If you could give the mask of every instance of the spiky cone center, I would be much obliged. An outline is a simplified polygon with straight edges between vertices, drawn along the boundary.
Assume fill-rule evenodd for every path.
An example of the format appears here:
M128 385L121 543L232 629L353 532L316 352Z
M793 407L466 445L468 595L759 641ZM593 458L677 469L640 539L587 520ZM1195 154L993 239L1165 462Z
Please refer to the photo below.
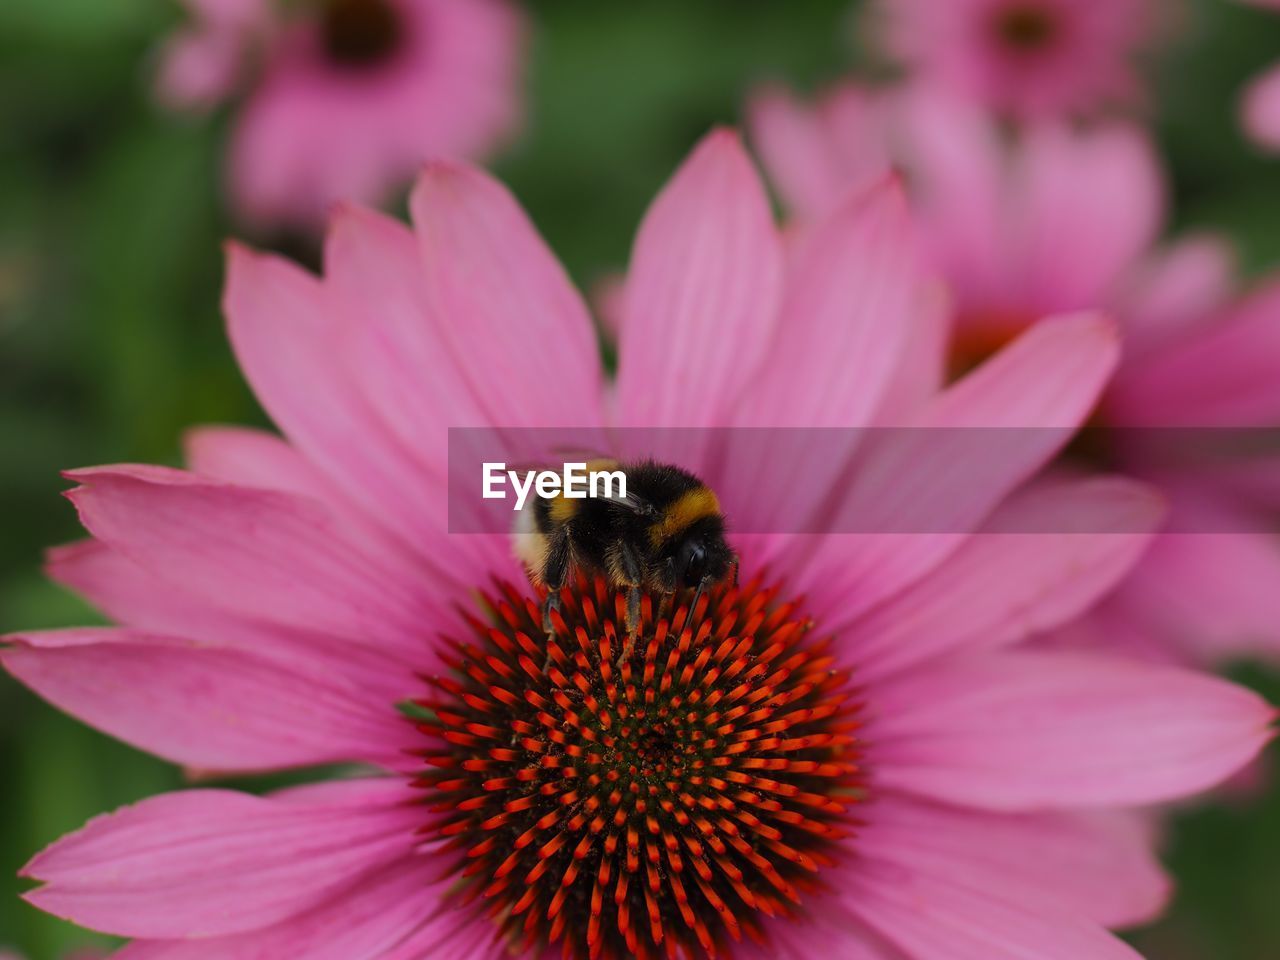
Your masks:
M331 63L340 68L361 70L382 64L391 59L404 42L406 25L393 0L324 0L320 21L321 42L326 56Z
M817 639L810 623L758 582L709 590L689 612L691 594L644 597L638 638L628 659L617 663L625 641L625 596L597 579L562 591L562 609L552 614L554 636L544 634L538 601L504 585L487 603L491 620L470 619L472 637L449 641L448 675L428 678L436 692L417 703L434 718L421 724L427 770L416 783L426 790L429 816L422 833L456 857L460 900L491 918L514 951L531 957L556 944L566 959L732 956L734 941L768 939L762 917L800 913L805 896L822 888L821 872L834 863L851 824L849 810L861 794L858 764L858 705L826 639Z
M993 31L1003 47L1017 54L1029 54L1041 52L1054 45L1059 38L1062 28L1055 11L1048 9L1045 4L1031 0L1022 0L1007 5L996 12L993 18Z

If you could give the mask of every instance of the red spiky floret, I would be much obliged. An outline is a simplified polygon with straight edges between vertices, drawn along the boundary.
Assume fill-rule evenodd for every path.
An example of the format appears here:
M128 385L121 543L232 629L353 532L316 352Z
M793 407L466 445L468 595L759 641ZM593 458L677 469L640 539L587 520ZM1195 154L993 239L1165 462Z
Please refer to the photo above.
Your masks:
M490 599L491 623L471 618L472 639L450 642L452 675L429 678L437 693L418 702L435 719L419 724L431 743L423 752L428 769L417 781L428 793L430 817L422 832L454 855L462 901L488 913L511 944L531 956L556 943L565 958L599 960L731 956L733 940L766 937L761 917L792 913L819 883L849 826L848 808L859 796L856 703L826 641L814 641L810 623L758 583L710 590L689 615L688 599L645 596L639 640L627 661L615 663L622 639L626 597L597 579L564 591L553 638L542 632L538 602L505 585Z

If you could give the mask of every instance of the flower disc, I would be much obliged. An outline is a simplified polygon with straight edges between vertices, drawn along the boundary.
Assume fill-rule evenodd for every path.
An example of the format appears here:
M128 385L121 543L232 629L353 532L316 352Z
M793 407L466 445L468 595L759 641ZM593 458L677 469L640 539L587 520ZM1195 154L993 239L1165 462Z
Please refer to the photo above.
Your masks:
M564 590L553 637L542 632L538 602L507 587L491 604L492 622L472 620L473 638L452 643L451 676L430 679L439 695L418 702L434 718L420 725L432 742L424 752L430 770L418 781L428 792L432 819L423 831L456 852L464 881L459 895L487 909L507 938L531 952L557 942L570 958L724 955L731 940L764 937L760 916L789 913L833 861L850 806L858 797L856 706L825 642L813 642L811 624L757 583L712 589L689 612L690 597L644 597L642 627L629 659L614 662L624 640L625 596L598 580Z

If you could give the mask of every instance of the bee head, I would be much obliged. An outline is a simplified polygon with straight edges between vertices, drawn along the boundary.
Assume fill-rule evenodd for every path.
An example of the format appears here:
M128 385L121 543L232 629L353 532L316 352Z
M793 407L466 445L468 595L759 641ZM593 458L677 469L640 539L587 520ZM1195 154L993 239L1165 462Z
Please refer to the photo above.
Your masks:
M694 588L704 580L719 582L727 577L734 560L733 552L724 539L723 523L718 516L706 518L690 527L682 538L674 557L676 582L680 586Z

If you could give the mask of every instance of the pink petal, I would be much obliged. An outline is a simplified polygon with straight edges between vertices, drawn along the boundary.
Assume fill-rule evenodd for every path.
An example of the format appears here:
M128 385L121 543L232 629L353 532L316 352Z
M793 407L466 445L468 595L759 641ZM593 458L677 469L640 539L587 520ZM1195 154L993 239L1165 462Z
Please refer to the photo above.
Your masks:
M355 205L342 205L332 216L325 242L326 283L344 327L343 343L349 351L350 368L363 396L407 447L428 454L421 458L422 481L430 485L444 480L448 426L485 426L489 421L480 407L485 391L475 392L463 369L451 362L447 316L440 315L434 307L424 277L418 240L406 224Z
M1247 89L1242 104L1243 122L1246 130L1257 144L1271 151L1280 150L1280 67L1273 67L1259 78L1253 81Z
M124 630L96 628L16 635L6 639L13 645L0 650L0 662L13 676L63 711L125 742L179 764L214 770L266 770L360 760L403 767L403 750L414 746L413 728L395 712L394 704L370 699L367 690L338 673L321 676L244 652Z
M592 284L588 294L592 310L598 321L602 340L611 347L615 347L621 327L625 300L625 278L623 274L610 272L600 277Z
M1259 449L1231 459L1208 459L1202 464L1179 465L1178 473L1184 486L1200 488L1215 499L1220 498L1223 503L1230 504L1243 516L1251 512L1263 516L1280 511L1280 453ZM1250 529L1241 516L1224 529L1244 531ZM1160 476L1160 483L1169 482L1170 476ZM1202 525L1200 529L1213 529Z
M1117 478L1093 478L1039 483L1010 498L959 549L925 577L854 624L829 626L849 649L857 652L859 675L865 683L952 651L989 648L1012 643L1072 619L1111 589L1143 553L1164 514L1164 502L1152 487Z
M421 686L412 673L423 666L420 657L404 657L405 651L394 649L375 635L344 639L323 633L284 629L195 598L180 587L153 576L148 571L100 542L89 540L50 550L46 569L51 579L78 592L111 618L148 634L185 638L213 646L233 648L261 654L292 667L350 678L361 685L369 698L392 704L420 692Z
M895 369L916 318L918 287L925 281L912 236L900 180L893 176L843 203L831 217L819 225L789 271L787 292L769 350L769 364L748 384L737 411L742 425L812 427L865 425L878 404L883 389Z
M332 495L317 472L299 453L280 437L266 431L248 428L219 426L194 428L184 436L184 450L187 463L192 472L223 481L247 486L298 492L323 501Z
M735 944L733 960L813 960L815 943L821 943L825 952L842 960L911 960L841 905L838 890L806 898L800 916L786 916L764 921L768 942L763 945L755 944L745 937L741 945Z
M817 112L784 87L771 87L755 91L748 105L748 125L752 144L760 155L763 166L782 197L790 213L807 220L824 214L844 186L843 172L835 168Z
M351 502L379 521L389 534L403 538L407 544L436 544L443 533L436 521L421 510L423 464L437 464L445 454L443 450L416 451L400 441L361 395L345 349L342 319L318 281L284 259L255 254L233 244L228 250L228 274L224 304L231 340L240 364L260 401L295 446L342 490Z
M388 97L398 85L384 82L371 87L388 100L376 111L366 101L364 118L354 114L349 95L353 89L370 89L370 85L336 85L327 81L326 71L307 70L304 46L293 39L293 48L277 43L258 80L238 108L228 142L224 190L237 217L262 232L279 223L312 232L323 223L326 212L335 202L352 199L378 204L391 181L405 182L411 177L415 164L372 123L386 124L397 114Z
M437 867L427 855L408 856L367 875L305 911L264 929L203 940L167 941L135 941L114 955L119 960L272 960L285 956L305 957L309 960L352 960L356 958L385 958L396 955L407 938L430 937L434 950L416 955L445 959L454 944L478 940L452 928L471 919L464 911L438 911L447 894L447 883L441 884ZM485 954L478 952L456 956L481 957Z
M1131 364L1135 356L1186 335L1213 318L1214 311L1227 301L1232 292L1235 264L1234 252L1228 238L1203 234L1185 237L1150 259L1140 272L1130 280L1116 311L1122 317L1125 342L1124 364Z
M465 166L436 163L422 173L410 202L428 294L450 356L439 361L457 365L495 424L514 427L593 426L601 422L603 378L594 329L582 299L517 202L503 186L483 171Z
M990 117L971 103L947 96L921 85L903 97L902 116L906 156L923 235L929 239L938 260L961 303L990 301L1002 295L1011 256L1005 236L1008 216L1004 199L1009 192L1003 140Z
M207 624L230 645L252 647L271 638L275 632L220 614L212 604L201 604L173 589L138 565L99 541L90 539L54 548L47 553L46 572L52 580L79 593L110 618L119 622L141 627L148 632L181 636L187 631L198 633Z
M904 199L897 180L889 180L852 199L816 231L794 265L767 366L751 381L734 414L736 424L747 427L795 427L801 430L768 434L769 442L750 429L726 435L728 465L722 468L725 503L738 528L756 531L778 529L780 511L789 518L807 514L826 499L861 435L852 429L834 434L831 442L816 442L812 428L864 426L869 421L897 367L916 318L921 271L909 233ZM732 483L732 477L755 477L751 485ZM780 448L795 440L795 451Z
M653 203L636 238L626 285L626 304L620 339L620 363L617 387L619 417L624 425L645 427L726 425L734 402L763 359L774 332L782 286L782 251L764 189L736 135L722 130L707 135Z
M1043 311L1091 310L1104 302L1124 274L1140 260L1155 239L1163 216L1164 183L1149 139L1135 127L1117 126L1100 128L1085 134L1055 124L1034 128L1026 138L1014 176L1021 194L1010 239L1017 268L1013 275L1030 293L1030 301ZM1081 181L1089 184L1087 191L1079 188Z
M1274 278L1194 335L1185 337L1129 366L1123 380L1118 380L1108 402L1122 423L1143 426L1270 426L1280 420L1280 322L1280 278Z
M1021 651L962 658L892 681L867 694L876 714L866 737L873 746L876 783L943 800L1003 811L1049 806L1127 805L1160 802L1216 785L1253 758L1270 738L1274 712L1256 694L1222 680L1186 671L1085 654Z
M1273 656L1280 650L1280 598L1275 587L1280 580L1280 545L1271 533L1172 533L1159 537L1122 591L1131 615L1136 615L1146 628L1182 650L1194 653L1197 661L1219 664L1237 657L1254 655ZM1191 522L1212 523L1212 515L1201 510ZM1237 525L1220 529L1240 529L1242 518L1232 518Z
M1091 652L1133 658L1145 663L1181 667L1188 666L1188 654L1175 642L1172 635L1164 633L1145 617L1140 609L1136 610L1127 602L1133 582L1142 576L1152 551L1149 550L1135 572L1115 591L1084 614L1035 638L1032 645L1036 649L1050 649Z
M322 502L342 521L343 533L372 555L393 555L403 562L407 558L403 548L372 520L327 477L282 438L266 431L237 427L205 426L191 429L184 435L184 453L190 469L207 477L238 485L295 492Z
M194 790L156 796L96 819L45 849L28 864L23 873L46 884L24 895L35 906L80 925L123 936L154 938L211 937L262 928L301 913L361 875L401 858L413 847L413 832L422 815L402 781L348 781L345 800L308 804L256 797L225 790Z
M496 381L486 385L469 364L453 361L458 331L457 317L470 308L463 300L480 295L468 284L445 297L451 274L489 268L506 275L506 266L461 261L446 270L449 260L466 252L451 246L445 250L434 295L418 239L401 223L362 208L347 205L334 215L326 241L326 285L343 325L342 349L359 394L394 437L399 448L415 452L417 488L411 510L422 522L415 538L425 562L436 564L448 556L446 575L466 591L496 575L518 580L524 577L511 552L509 527L494 535L449 536L444 542L445 530L492 530L493 515L479 499L478 462L475 476L461 476L466 457L456 456L467 443L485 448L478 460L504 460L510 464L544 462L551 418L529 431L488 429L491 424L525 425L511 410L537 397L504 397ZM477 192L477 207L520 217L528 233L526 246L541 251L541 243L509 197L496 186L479 180L468 189ZM576 414L564 446L598 449L602 442L588 426L600 422L598 399ZM500 304L480 305L496 323L520 320ZM543 378L536 386L541 395L558 395L563 378ZM543 268L533 272L534 279L559 268L542 249ZM600 364L592 352L584 378L598 381ZM534 387L530 383L503 381L514 392ZM559 276L563 297L576 299L576 295ZM554 313L550 298L557 285L548 280L548 317ZM519 289L509 295L530 309ZM485 283L486 297L495 297L498 288ZM438 172L438 189L444 190L446 173ZM475 491L472 497L459 495L462 490ZM565 415L548 410L547 417Z
M502 941L495 942L492 927L477 921L464 911L456 911L451 918L448 913L428 924L380 957L379 960L474 960L510 960L509 947ZM452 926L446 936L441 929L451 922Z
M1043 320L977 370L941 394L904 429L878 431L860 453L830 529L866 533L826 537L817 544L800 542L790 568L801 571L796 588L812 597L815 615L856 615L910 583L940 562L1005 496L1045 463L1066 441L1091 410L1118 357L1117 335L1111 323L1093 314Z
M845 906L914 960L1108 960L1141 960L1136 952L1096 924L1062 910L1045 909L1039 904L1020 899L1011 901L977 889L967 883L953 883L927 876L896 864L869 864L842 884Z
M790 91L776 86L760 90L752 96L748 108L751 140L760 153L767 172L784 197L791 214L809 221L829 213L848 193L865 189L890 168L881 98L854 85L844 85L831 92L812 108L800 102Z
M414 451L417 491L413 509L431 533L416 537L427 555L440 553L440 534L449 528L451 510L467 506L462 497L450 499L448 482L450 428L484 428L495 422L483 407L490 390L475 391L464 366L449 361L452 317L438 313L424 276L418 240L410 229L390 217L353 205L344 205L333 214L325 244L326 284L342 323L342 349L360 394L403 449ZM511 555L509 537L448 537L449 573L466 590L496 573L519 576ZM509 452L507 462L520 462L521 456Z
M874 426L892 426L912 422L932 399L943 390L947 369L948 350L952 335L953 305L948 289L940 280L935 279L923 285L917 293L918 303L912 323L906 333L907 343L901 353L897 367L884 391L873 422Z
M341 527L319 502L290 493L212 483L189 474L123 467L80 471L69 475L85 484L70 494L84 523L96 536L159 579L177 585L198 600L267 622L351 637L375 637L413 653L426 649L423 640L441 620L443 600L406 573L385 568L343 538Z
M204 476L238 485L295 492L323 502L341 521L343 534L369 554L394 556L399 563L418 565L401 544L367 515L326 476L283 439L269 432L249 428L207 426L190 429L184 436L184 451L191 470ZM457 576L465 576L467 587L494 572L500 564L488 563L472 568L462 563L472 548L486 545L486 537L469 537L460 543L455 541L449 566ZM422 505L414 513L424 515L435 507L433 544L447 525L445 493L442 485L430 490L425 472L421 478L424 489L420 498ZM503 554L509 553L509 544L504 542ZM443 441L436 446L442 452L446 447ZM484 559L494 559L492 550ZM440 461L447 459L441 452Z
M245 51L244 37L237 35L235 30L198 27L177 32L166 41L161 51L157 83L159 97L166 106L179 109L208 109L232 93L239 78Z
M1105 927L1122 927L1151 920L1164 908L1171 885L1153 852L1148 837L1136 819L1113 813L987 813L891 796L864 809L867 825L857 833L859 853L901 864L928 876L981 890L1012 903L1039 903L1043 908L1081 915Z

